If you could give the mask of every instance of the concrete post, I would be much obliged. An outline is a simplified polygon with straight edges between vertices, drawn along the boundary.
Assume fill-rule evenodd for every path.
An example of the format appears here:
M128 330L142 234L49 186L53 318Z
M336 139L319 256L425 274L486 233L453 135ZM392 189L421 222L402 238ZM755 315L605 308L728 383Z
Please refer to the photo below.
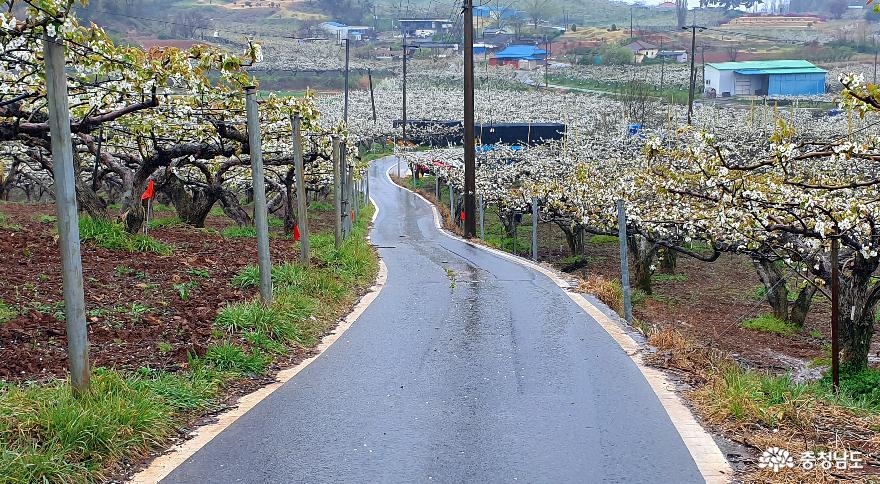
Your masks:
M292 118L294 160L295 178L296 176L297 209L297 223L299 228L301 244L301 263L305 266L310 265L310 248L307 205L307 196L304 178L304 167L303 152L301 130L301 117L297 115Z
M633 318L632 315L631 290L629 276L627 240L627 223L624 202L618 199L617 203L619 236L621 267L621 282L623 294L624 316L625 320L631 323Z
M481 194L479 197L479 213L480 235L480 239L485 241L485 226L484 222L485 216L485 210L483 197Z
M268 216L265 189L265 177L262 157L260 125L258 105L256 99L256 88L249 86L246 90L246 103L248 134L251 158L254 198L254 216L257 234L257 242L260 277L260 291L263 302L268 305L272 303L272 291L271 264L269 247Z
M533 197L532 200L532 260L537 261L538 259L537 233L538 229L539 213L539 202L537 197Z
M332 139L333 175L334 208L335 210L335 246L337 249L341 247L343 239L343 232L342 223L343 221L341 179L341 148L339 136L334 135Z
M65 70L64 45L58 40L44 35L43 42L47 90L48 120L51 136L51 147L59 239L59 246L61 255L64 310L68 343L68 355L71 377L71 385L75 395L80 395L88 391L90 380L89 346L85 310L79 226L74 173L67 85Z

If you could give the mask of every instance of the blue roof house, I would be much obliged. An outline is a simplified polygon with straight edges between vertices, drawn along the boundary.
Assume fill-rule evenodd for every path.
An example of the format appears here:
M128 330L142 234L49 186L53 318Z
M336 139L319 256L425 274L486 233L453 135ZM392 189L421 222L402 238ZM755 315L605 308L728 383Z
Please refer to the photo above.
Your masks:
M494 58L490 62L491 65L498 65L519 64L520 61L538 61L543 62L546 58L548 52L533 45L511 45L506 48L496 53Z
M750 95L765 96L804 96L824 94L826 86L826 71L805 60L775 60L771 61L755 61L712 63L706 64L704 92L709 97L724 97Z

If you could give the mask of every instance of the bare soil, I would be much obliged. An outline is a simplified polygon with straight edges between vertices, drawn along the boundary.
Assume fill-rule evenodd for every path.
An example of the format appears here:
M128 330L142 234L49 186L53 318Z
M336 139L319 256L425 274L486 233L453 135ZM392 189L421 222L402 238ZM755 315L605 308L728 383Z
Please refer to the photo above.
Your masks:
M234 275L257 260L255 238L225 238L218 233L230 223L225 217L210 216L205 230L183 225L150 231L150 236L174 247L172 255L164 256L148 253L129 253L104 249L88 242L82 245L83 270L91 360L94 367L112 367L123 370L145 367L174 371L186 365L189 354L203 356L211 339L216 314L228 303L256 298L256 290L238 289L230 283ZM67 359L60 262L54 223L40 223L34 219L38 214L54 215L53 205L0 204L0 212L8 216L7 225L20 225L20 229L0 229L0 300L19 314L0 326L0 379L12 382L48 380L66 375ZM297 260L299 244L280 233L270 241L273 264ZM307 354L306 350L294 349L290 357L295 360ZM328 225L325 220L313 220L314 228ZM170 213L156 213L157 217L174 215Z

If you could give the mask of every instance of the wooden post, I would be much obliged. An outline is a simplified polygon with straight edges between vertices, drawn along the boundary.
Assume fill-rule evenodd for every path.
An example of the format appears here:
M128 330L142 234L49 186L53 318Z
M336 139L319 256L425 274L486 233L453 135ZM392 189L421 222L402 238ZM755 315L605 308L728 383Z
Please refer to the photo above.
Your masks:
M632 322L632 314L631 291L629 275L627 239L627 223L624 203L622 199L617 201L618 221L618 227L621 263L621 283L623 294L624 316L625 320L630 323Z
M254 217L257 234L257 242L260 277L260 291L263 302L268 305L272 303L272 293L271 264L269 247L268 218L267 205L265 191L265 177L262 157L259 112L256 97L256 87L246 87L246 103L248 134L251 160L254 198Z
M90 381L89 346L85 310L79 226L74 173L67 85L65 70L64 47L60 40L44 36L43 43L47 93L48 119L51 136L51 149L61 263L65 321L72 391L76 396L88 392Z
M343 239L342 224L343 221L341 179L341 156L340 139L335 134L332 138L333 177L334 209L335 207L335 246L337 249L341 247Z
M301 117L297 114L292 119L294 162L295 175L296 179L297 207L297 222L300 234L301 250L301 263L305 266L310 265L310 247L308 221L307 200L307 195L304 178L304 166L301 127Z

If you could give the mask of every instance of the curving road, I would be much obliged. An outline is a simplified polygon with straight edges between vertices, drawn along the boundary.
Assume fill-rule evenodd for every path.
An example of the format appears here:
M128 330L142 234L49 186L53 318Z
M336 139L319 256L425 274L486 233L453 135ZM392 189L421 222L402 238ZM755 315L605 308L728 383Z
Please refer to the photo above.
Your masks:
M211 441L161 482L168 483L200 483L437 482L441 483L548 482L690 483L703 481L685 445L640 371L609 335L546 276L440 233L435 227L431 208L424 201L393 184L384 176L393 159L378 160L370 170L372 195L380 209L372 237L389 270L387 285L354 325L323 355Z

